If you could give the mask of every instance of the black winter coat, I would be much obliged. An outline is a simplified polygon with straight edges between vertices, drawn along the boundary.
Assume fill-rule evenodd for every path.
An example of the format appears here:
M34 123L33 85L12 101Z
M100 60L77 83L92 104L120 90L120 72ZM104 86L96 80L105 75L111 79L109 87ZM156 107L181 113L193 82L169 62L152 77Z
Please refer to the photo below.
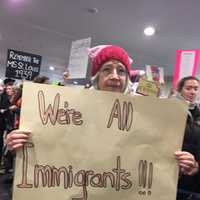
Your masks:
M190 115L188 115L188 117L185 132L182 149L184 151L191 152L189 153L193 154L196 160L199 164L200 167L200 126L196 123L198 119L200 116L200 112L198 108L196 106L194 109L190 110ZM180 179L179 177L178 189L182 189L187 191L200 193L200 174L198 171L198 173L192 176L185 175L181 175Z
M13 122L13 115L10 111L9 108L11 105L11 104L7 95L4 91L0 96L0 111L3 111L1 112L0 113L0 130L1 132L7 129L8 129L8 127L12 126Z

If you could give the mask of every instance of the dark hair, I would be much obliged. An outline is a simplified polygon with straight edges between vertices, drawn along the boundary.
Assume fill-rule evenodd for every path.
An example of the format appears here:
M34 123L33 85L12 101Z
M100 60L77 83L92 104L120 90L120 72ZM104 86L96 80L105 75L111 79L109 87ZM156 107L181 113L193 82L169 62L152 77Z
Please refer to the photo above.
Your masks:
M22 96L22 88L20 87L14 87L13 90L14 90L14 94L12 96L10 100L12 104L16 104L17 100L19 100Z
M9 78L7 78L3 81L4 85L13 85L15 81L16 80Z
M188 77L185 77L180 80L179 81L177 85L177 91L180 92L181 92L184 86L186 81L191 80L196 80L199 84L199 79L195 77L191 76L186 76Z
M45 76L36 76L33 80L34 83L44 83L49 80L49 78Z

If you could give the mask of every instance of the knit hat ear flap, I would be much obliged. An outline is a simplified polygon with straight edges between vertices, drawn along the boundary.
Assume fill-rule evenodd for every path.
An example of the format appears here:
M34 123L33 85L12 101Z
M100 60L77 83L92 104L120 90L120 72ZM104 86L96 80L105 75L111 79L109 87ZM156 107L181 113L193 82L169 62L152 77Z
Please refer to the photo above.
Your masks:
M91 60L92 66L91 72L92 76L95 76L96 74L100 69L104 63L112 59L118 60L119 61L124 64L130 76L130 73L132 60L129 56L127 52L122 48L118 46L112 45L101 45L93 48L89 49L89 56Z

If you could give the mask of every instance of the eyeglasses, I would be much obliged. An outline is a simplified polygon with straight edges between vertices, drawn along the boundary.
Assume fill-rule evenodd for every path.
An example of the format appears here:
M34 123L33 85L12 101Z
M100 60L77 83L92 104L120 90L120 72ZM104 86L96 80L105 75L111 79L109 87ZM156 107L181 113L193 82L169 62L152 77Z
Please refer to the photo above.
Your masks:
M113 73L114 69L115 70L118 76L126 76L128 73L126 69L122 67L118 67L114 68L110 66L107 66L103 68L100 70L100 74L101 73L105 76L107 76Z

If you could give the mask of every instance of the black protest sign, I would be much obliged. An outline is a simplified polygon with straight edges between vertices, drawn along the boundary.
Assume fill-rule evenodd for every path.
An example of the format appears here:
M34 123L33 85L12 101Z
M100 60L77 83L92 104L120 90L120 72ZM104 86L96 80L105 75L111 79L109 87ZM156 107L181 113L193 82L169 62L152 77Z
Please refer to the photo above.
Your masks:
M7 59L6 68L6 75L4 76L11 78L20 79L33 80L34 78L35 77L39 75L42 57L40 55L36 55L20 51L19 51L8 49Z

